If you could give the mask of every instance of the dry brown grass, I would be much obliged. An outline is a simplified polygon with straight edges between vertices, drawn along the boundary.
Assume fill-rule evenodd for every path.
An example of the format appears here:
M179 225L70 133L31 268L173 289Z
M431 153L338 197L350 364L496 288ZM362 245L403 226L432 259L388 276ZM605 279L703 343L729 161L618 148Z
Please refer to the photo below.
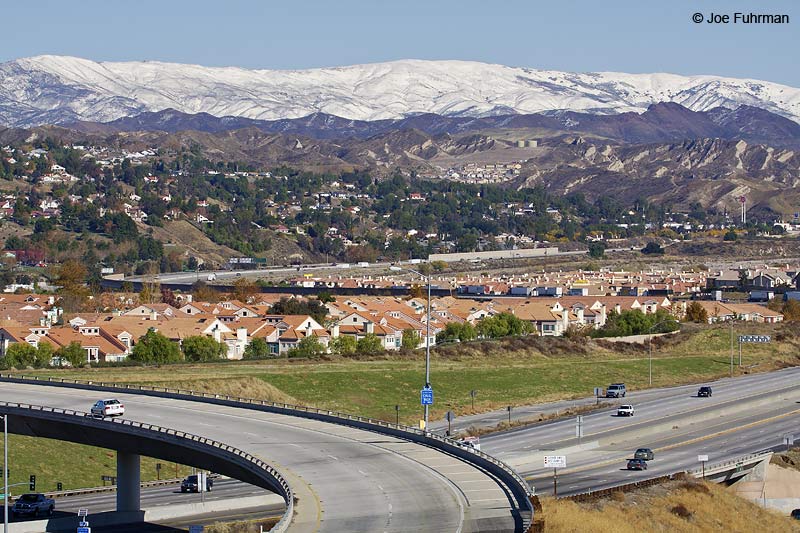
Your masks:
M498 432L517 427L529 425L545 421L563 418L591 412L600 409L611 407L613 404L604 401L596 404L572 407L561 410L557 412L547 413L541 413L534 417L527 417L516 419L512 419L511 423L504 421L490 427L483 427L471 426L464 431L464 435L475 436ZM506 404L498 403L491 410L500 409Z
M278 518L272 518L268 519L251 521L225 522L218 522L205 527L203 532L210 533L259 533L262 531L269 531L277 522Z
M795 470L800 471L800 449L794 448L784 452L773 454L770 462L778 465L782 467Z
M158 382L148 382L147 385L156 386L161 386L173 389L189 390L199 392L227 395L234 397L257 399L280 403L298 404L296 399L263 380L251 376L251 377L228 378L168 381Z
M800 525L790 518L762 508L721 486L693 480L676 480L637 491L627 493L622 497L611 497L598 501L578 503L566 499L558 500L547 498L542 500L545 531L556 533L584 533L613 531L619 533L666 532L709 533L722 531L747 533L756 532L800 532Z

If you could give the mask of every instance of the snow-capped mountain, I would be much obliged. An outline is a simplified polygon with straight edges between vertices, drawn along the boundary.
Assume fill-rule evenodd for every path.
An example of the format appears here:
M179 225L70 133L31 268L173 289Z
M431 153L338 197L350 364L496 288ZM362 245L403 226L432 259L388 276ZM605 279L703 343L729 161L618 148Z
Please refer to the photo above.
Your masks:
M289 71L249 70L235 67L217 68L157 62L99 62L64 56L36 56L0 64L0 124L23 126L70 123L78 120L102 122L168 109L184 112L267 120L303 117L318 112L356 120L395 119L425 113L453 116L474 117L569 110L601 114L645 111L651 103L675 102L697 112L722 107L734 109L741 105L758 107L800 122L800 89L769 82L708 76L683 76L668 74L568 73L463 61L433 61L411 60L343 67Z

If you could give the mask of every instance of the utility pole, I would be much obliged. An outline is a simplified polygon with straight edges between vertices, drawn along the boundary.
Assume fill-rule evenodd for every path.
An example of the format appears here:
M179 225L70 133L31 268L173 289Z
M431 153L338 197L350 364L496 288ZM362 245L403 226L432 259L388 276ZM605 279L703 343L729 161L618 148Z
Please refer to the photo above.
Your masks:
M731 345L730 350L730 376L732 379L734 370L733 371L734 359L734 337L733 320L733 316L730 320L730 341Z

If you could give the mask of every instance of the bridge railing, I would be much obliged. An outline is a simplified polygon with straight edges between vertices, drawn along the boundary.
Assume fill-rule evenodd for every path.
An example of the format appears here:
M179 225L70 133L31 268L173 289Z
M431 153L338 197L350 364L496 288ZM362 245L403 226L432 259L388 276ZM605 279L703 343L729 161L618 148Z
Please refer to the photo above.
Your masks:
M238 407L253 408L295 416L303 416L405 438L428 445L455 456L486 470L505 483L513 494L521 511L529 513L531 517L523 517L524 529L529 527L534 512L530 499L534 491L524 478L507 464L486 453L464 445L453 439L437 435L432 432L409 426L337 411L306 406L183 389L131 384L121 384L89 380L85 381L60 378L31 376L0 373L0 381L23 383L34 382L44 384L100 389L110 392L121 392L142 393L177 399L201 400Z
M223 451L227 454L240 458L253 469L263 471L279 486L286 505L286 510L280 521L270 531L281 532L286 530L293 514L294 497L292 489L281 473L269 464L251 454L225 443L190 433L128 419L116 418L108 419L104 418L99 420L90 413L68 409L22 403L8 402L0 402L0 408L35 411L70 417L79 417L84 420L91 419L103 424L112 423L145 431L168 435L175 438L188 440L210 448Z
M690 474L699 475L704 471L706 475L719 469L725 469L734 466L743 466L746 464L757 462L768 458L773 454L773 450L763 450L757 452L719 463L706 464L704 469L701 467L689 471Z

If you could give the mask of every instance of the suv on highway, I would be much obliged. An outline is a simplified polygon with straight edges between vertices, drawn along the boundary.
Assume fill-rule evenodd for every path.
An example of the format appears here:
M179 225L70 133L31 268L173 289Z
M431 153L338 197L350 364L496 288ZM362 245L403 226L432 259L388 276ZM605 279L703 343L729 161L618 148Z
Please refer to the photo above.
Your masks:
M124 406L118 399L106 399L104 400L98 400L91 408L91 412L92 416L97 416L101 417L110 416L120 416L124 414L125 410Z
M606 398L618 398L626 396L626 387L624 383L612 383L606 390Z
M642 459L634 459L629 460L627 464L627 470L647 470L647 462Z
M712 395L712 388L709 386L701 386L698 391L697 396L700 397L711 397Z
M649 448L640 448L635 451L634 455L634 459L640 459L645 461L654 460L654 452Z
M199 492L198 487L198 475L189 475L182 481L181 486L181 492ZM213 485L213 480L210 476L206 475L206 491L210 493Z
M633 406L628 404L623 404L625 405L620 405L617 410L617 416L630 416L630 417L634 416L634 408Z
M794 509L793 511L792 509L790 516L791 518L796 520L800 520L800 509Z

